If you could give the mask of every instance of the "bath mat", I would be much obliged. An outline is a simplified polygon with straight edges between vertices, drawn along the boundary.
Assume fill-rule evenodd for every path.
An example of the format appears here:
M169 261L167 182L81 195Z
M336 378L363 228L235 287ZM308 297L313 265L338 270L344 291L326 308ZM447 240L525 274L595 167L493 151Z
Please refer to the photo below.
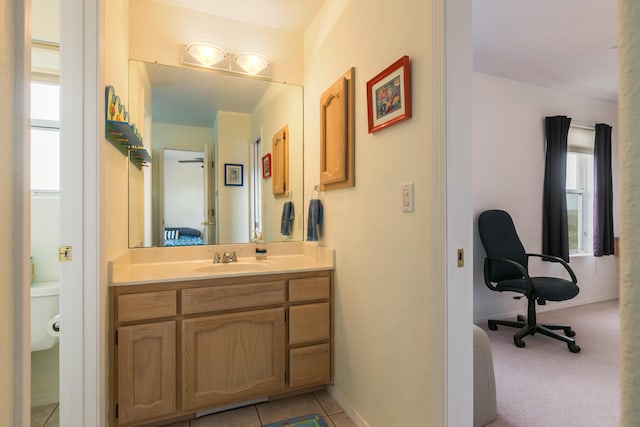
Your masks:
M321 416L317 414L309 414L304 416L292 418L285 420L263 425L263 427L329 427Z

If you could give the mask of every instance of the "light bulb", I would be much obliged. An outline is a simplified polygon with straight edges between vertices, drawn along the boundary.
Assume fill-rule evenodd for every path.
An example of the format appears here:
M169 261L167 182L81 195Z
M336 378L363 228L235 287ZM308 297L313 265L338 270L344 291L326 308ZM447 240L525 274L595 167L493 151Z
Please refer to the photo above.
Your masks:
M187 50L190 55L194 57L197 61L206 66L211 66L223 60L226 56L226 52L223 50L213 45L205 43L195 43L187 46Z

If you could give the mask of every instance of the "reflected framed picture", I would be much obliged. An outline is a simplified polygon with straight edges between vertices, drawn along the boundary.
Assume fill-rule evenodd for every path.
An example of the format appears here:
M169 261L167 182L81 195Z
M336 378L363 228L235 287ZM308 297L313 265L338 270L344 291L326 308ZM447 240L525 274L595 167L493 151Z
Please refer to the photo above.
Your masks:
M411 87L410 64L409 56L405 55L367 82L368 126L369 134L399 122L407 119L411 117Z
M271 153L268 153L262 157L262 174L263 180L272 176L271 159Z
M243 164L231 164L225 163L224 166L225 176L225 180L224 182L225 186L243 186Z

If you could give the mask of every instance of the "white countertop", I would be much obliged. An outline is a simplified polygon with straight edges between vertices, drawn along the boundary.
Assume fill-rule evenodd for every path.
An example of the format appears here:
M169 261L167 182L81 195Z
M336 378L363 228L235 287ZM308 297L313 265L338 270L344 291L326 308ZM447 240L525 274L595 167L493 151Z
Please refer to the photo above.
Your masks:
M112 286L195 280L214 278L263 275L282 273L315 271L335 268L334 250L303 242L268 245L269 254L265 260L259 260L252 256L241 256L254 248L254 245L231 245L211 247L194 259L185 259L185 253L176 248L131 249L124 255L110 263L110 285ZM217 252L227 251L240 250L237 263L213 263L213 256L204 258L201 256Z

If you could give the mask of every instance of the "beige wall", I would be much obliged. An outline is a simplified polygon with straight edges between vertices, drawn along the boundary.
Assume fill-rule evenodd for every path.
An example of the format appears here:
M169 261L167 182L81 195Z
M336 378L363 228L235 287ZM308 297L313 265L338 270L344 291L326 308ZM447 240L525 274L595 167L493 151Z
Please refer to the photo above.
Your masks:
M273 192L273 178L261 179L262 187L262 226L264 240L268 242L292 240L299 241L304 239L303 224L306 220L303 210L303 184L302 180L303 168L303 113L300 101L302 94L302 88L295 90L291 87L277 85L270 88L251 115L251 142L261 137L261 145L262 155L273 152L272 141L274 134L287 124L289 132L289 186L290 196L274 197ZM286 237L281 234L281 219L283 206L286 201L292 201L295 212L290 237ZM262 175L262 165L258 165L259 171Z
M0 7L0 91L8 101L0 104L0 200L14 200L13 191L13 171L14 167L12 162L14 134L14 105L12 101L14 93L13 86L14 80L13 69L14 61L12 48L14 44L13 23L14 2L1 2ZM9 343L14 342L13 288L14 282L13 247L4 244L0 249L0 322L3 326L0 330L0 342ZM0 349L0 425L10 426L13 422L13 405L14 401L13 390L13 354L14 346L3 345ZM14 229L13 203L3 203L0 209L0 227L4 230L10 230Z
M284 81L300 84L302 80L302 57L303 53L302 36L298 34L212 16L175 7L152 0L136 0L131 3L130 58L147 62L158 62L162 64L181 66L181 46L195 42L208 42L218 46L230 53L251 52L260 53L270 58L273 64L273 78L278 81Z
M112 260L122 254L128 247L128 158L103 137L100 143L101 171L102 206L108 207L102 217L104 221L103 227L105 239L104 243L104 251L105 261ZM110 0L105 3L105 28L108 33L105 38L104 79L106 86L113 86L123 105L128 109L129 105L128 82L128 44L129 40L128 31L128 4L129 0Z
M249 172L250 156L251 118L250 114L219 111L216 117L215 136L216 146L216 168L217 212L217 242L222 243L245 243L250 241L249 198ZM225 163L243 164L243 186L225 186ZM241 254L247 256L252 254Z
M336 249L335 318L335 393L343 396L352 406L349 410L371 426L428 425L431 414L444 409L431 407L432 362L430 348L434 344L431 329L445 325L431 325L431 311L438 310L443 301L431 301L432 287L444 284L430 282L430 229L432 201L426 196L433 191L429 167L433 146L431 135L431 83L432 79L431 0L402 0L394 3L390 14L389 4L381 1L355 0L350 1L328 0L305 33L305 195L307 199L319 180L319 101L321 93L351 67L355 67L355 91L356 187L347 189L325 192L320 197L324 205L325 220L320 244ZM367 130L366 82L406 53L412 59L413 118L371 135ZM401 213L400 185L409 182L415 182L415 213Z

